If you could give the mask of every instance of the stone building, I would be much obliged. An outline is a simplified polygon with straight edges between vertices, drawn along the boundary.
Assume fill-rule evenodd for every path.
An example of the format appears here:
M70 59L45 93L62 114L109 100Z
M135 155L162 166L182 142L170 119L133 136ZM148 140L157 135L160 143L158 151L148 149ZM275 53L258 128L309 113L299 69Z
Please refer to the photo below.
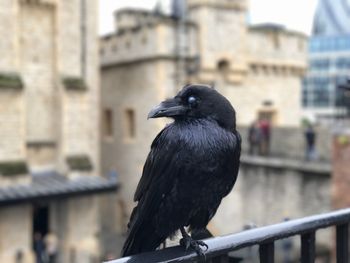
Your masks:
M33 243L33 233L47 234L50 230L57 235L59 242L59 262L95 262L100 257L100 252L98 236L99 232L98 193L115 190L117 184L112 180L103 179L99 176L99 141L98 116L99 96L97 21L97 0L1 0L0 6L0 84L0 262L34 262Z
M102 132L101 137L102 169L105 174L115 171L119 174L122 186L119 203L122 214L127 215L120 218L119 226L123 228L133 204L131 200L137 183L152 140L164 125L164 120L155 120L147 121L147 114L150 109L164 99L174 95L185 83L205 83L214 86L231 101L237 112L238 125L247 126L260 117L268 117L275 127L298 127L300 123L301 79L306 67L306 36L300 33L288 30L280 26L269 24L251 26L246 24L248 8L247 1L237 0L186 0L186 16L173 13L171 17L154 12L135 9L123 9L115 13L116 32L102 37L100 51L101 60L102 110Z

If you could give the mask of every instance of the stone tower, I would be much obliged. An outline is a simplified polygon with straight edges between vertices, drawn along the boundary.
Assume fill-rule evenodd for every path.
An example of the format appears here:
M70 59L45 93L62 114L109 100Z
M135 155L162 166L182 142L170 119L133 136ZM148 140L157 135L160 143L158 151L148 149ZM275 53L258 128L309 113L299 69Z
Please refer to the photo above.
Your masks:
M94 40L97 34L97 22L95 13L96 1L89 3L85 0L62 1L52 0L6 0L0 7L0 33L7 36L0 40L0 87L0 99L5 110L0 112L0 120L6 121L10 118L5 128L0 128L0 135L8 141L0 149L0 161L22 161L28 164L31 171L41 171L49 169L58 169L61 173L69 170L66 161L66 156L87 155L95 167L98 168L98 148L97 139L98 113L92 105L97 106L99 96L98 89L99 78L96 72L98 60L98 43Z
M34 262L33 241L33 234L44 236L53 231L59 240L59 262L72 262L83 263L100 257L98 240L99 224L98 200L95 193L107 190L109 183L99 176L99 120L98 116L99 92L97 23L97 0L0 0L0 50L0 234L0 262Z
M190 20L197 24L199 28L198 33L198 51L200 55L200 70L199 79L203 82L211 82L217 69L226 70L229 74L230 78L239 80L246 70L247 38L246 15L247 17L247 5L246 1L240 0L188 0L188 16Z

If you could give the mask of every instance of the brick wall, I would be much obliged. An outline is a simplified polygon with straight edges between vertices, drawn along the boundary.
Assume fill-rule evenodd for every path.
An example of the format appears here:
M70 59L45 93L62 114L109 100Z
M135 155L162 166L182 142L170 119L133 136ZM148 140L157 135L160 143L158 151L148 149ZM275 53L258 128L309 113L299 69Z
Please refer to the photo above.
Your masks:
M348 207L350 206L350 194L349 196L350 188L350 172L349 168L350 158L350 136L349 132L344 131L337 134L333 137L333 166L332 183L332 187L333 207L336 209Z

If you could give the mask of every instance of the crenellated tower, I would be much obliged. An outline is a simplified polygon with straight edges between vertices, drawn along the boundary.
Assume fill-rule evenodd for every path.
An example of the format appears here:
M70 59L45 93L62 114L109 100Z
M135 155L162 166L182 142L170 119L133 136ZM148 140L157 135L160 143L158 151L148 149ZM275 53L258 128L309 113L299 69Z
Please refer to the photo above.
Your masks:
M246 70L247 36L246 15L247 17L247 1L243 0L187 0L188 18L199 26L198 38L198 51L201 55L200 60L200 69L199 80L203 82L209 82L214 79L214 75L219 71L224 72L230 82L241 82Z

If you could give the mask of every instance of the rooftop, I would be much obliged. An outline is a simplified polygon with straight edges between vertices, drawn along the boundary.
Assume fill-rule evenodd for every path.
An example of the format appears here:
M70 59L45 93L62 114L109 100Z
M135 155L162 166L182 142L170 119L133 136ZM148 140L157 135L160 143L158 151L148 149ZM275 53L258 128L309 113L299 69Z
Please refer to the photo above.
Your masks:
M249 29L252 30L264 32L281 32L305 38L308 38L308 36L302 32L291 30L287 28L283 25L278 24L274 23L259 23L261 24L257 24L249 25Z
M74 195L82 195L96 193L108 192L117 190L118 186L117 180L114 178L107 179L99 176L82 176L72 179L66 177L55 172L46 172L48 173L33 174L33 179L31 184L27 185L17 185L5 187L0 187L0 206L9 204L34 201L34 200L46 198L61 198Z

